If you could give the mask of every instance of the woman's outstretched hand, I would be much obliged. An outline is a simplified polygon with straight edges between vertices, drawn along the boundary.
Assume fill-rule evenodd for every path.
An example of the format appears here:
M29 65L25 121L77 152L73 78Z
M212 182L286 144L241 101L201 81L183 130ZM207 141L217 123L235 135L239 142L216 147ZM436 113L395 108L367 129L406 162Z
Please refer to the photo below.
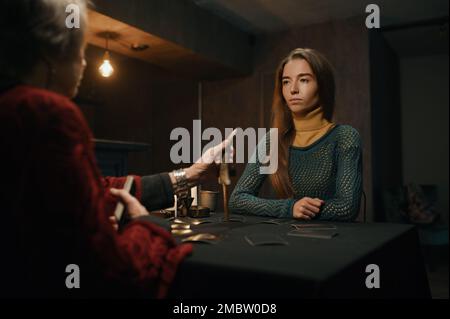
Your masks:
M186 173L189 183L194 185L198 184L206 179L211 178L218 178L218 164L222 162L223 151L227 157L225 162L231 163L233 159L234 153L234 149L232 145L233 138L236 133L235 129L224 141L217 145L206 150L200 158L192 165L186 169Z
M299 200L294 204L293 211L293 217L298 219L309 220L310 220L316 216L320 211L321 206L323 205L324 201L318 198L303 197L303 198Z

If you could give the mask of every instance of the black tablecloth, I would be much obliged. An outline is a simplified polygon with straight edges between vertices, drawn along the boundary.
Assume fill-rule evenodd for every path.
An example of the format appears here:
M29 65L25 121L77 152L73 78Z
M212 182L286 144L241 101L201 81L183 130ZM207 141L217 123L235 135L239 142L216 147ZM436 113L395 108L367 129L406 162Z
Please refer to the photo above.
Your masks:
M194 243L194 253L180 265L176 279L168 296L175 298L197 297L206 298L328 298L369 298L374 297L407 298L413 297L426 298L430 297L430 293L424 263L421 253L416 229L412 225L381 223L327 223L337 226L338 235L330 239L317 239L286 236L292 228L291 223L299 223L294 220L283 220L283 225L261 224L264 218L253 216L245 216L245 222L222 222L220 216L212 216L214 223L191 226L197 232L206 232L222 235L221 240L214 244ZM289 243L285 246L252 246L246 240L244 236L258 233L277 234ZM380 288L367 288L366 279L370 274L365 272L368 264L376 264L380 270Z

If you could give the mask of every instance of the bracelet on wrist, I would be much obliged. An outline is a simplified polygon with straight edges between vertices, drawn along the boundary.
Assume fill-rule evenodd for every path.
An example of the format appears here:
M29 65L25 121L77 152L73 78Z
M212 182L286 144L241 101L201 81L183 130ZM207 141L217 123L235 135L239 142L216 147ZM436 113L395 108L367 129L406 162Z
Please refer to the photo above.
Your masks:
M189 197L189 188L185 170L183 169L179 169L172 172L175 179L176 183L174 186L174 189L175 193L179 199L185 199Z

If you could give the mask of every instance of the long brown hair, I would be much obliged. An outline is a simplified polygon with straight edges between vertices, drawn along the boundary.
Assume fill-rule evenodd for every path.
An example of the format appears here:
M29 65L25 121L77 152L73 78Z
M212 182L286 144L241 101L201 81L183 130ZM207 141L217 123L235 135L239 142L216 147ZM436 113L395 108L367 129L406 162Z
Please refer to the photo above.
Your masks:
M293 196L293 192L292 183L288 173L288 165L289 147L293 142L295 135L295 131L291 112L284 99L282 91L282 79L284 67L288 62L294 59L302 59L308 62L317 80L318 88L319 102L323 109L325 118L330 122L333 115L335 100L335 87L333 67L327 59L320 53L314 49L302 48L297 48L290 52L280 63L277 69L275 77L275 84L272 107L272 128L278 128L278 170L270 176L271 182L273 187L280 198L288 198Z

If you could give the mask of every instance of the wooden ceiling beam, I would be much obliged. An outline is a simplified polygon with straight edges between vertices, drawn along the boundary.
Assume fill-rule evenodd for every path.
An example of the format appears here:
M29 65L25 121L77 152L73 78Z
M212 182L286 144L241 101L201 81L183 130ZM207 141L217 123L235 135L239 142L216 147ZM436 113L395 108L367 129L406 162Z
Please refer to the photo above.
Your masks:
M119 35L117 39L109 41L109 50L134 58L140 59L173 71L193 77L203 79L219 79L250 74L252 66L252 37L221 19L196 6L192 2L176 0L126 0L96 0L94 10L89 10L89 21L88 42L99 47L105 47L105 39L97 35L103 31L115 32ZM142 51L134 51L129 47L133 44L147 44L149 48Z

